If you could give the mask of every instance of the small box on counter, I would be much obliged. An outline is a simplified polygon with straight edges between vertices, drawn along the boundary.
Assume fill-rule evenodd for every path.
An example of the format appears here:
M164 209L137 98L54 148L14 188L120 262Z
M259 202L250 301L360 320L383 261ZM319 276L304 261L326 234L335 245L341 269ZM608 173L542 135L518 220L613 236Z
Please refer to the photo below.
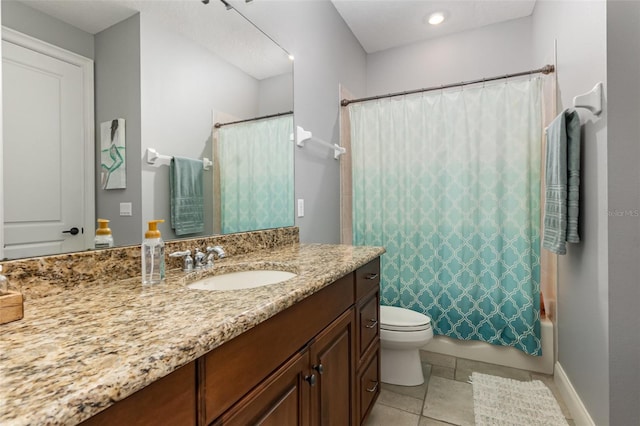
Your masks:
M0 295L0 324L4 324L10 322L24 318L23 317L23 297L21 293L11 291Z

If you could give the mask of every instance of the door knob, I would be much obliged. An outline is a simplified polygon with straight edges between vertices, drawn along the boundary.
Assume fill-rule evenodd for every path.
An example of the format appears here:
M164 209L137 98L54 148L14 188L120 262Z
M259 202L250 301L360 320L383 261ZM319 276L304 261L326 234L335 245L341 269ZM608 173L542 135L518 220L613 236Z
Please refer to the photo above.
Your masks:
M61 232L64 233L70 233L72 235L76 235L81 231L76 227L72 227L71 229L64 231Z
M312 368L317 371L320 375L322 375L324 371L324 368L322 364L317 364L319 365L314 365Z

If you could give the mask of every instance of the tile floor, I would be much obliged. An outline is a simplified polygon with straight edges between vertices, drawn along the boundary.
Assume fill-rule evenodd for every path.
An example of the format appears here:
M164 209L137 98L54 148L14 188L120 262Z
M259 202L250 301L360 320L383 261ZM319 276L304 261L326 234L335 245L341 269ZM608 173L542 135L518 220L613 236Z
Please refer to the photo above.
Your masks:
M472 371L520 380L541 380L548 386L555 396L569 425L574 425L569 412L561 398L551 376L532 372L423 351L421 351L422 364L426 383L420 386L408 387L383 384L380 395L367 421L366 426L421 426L474 425L472 386L468 381Z

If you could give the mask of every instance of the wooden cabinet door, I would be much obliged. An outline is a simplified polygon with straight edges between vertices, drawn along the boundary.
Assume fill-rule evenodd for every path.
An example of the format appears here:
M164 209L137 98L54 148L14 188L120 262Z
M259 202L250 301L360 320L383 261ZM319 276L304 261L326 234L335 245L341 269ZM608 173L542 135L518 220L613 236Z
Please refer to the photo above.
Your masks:
M312 371L317 377L316 384L311 389L311 425L327 425L338 426L351 424L353 418L355 365L354 312L353 308L345 312L321 333L317 337L310 346L311 364Z
M204 356L199 366L201 375L200 388L203 417L202 424L209 424L229 409L245 395L258 385L288 359L302 348L307 346L311 340L354 304L354 274L347 274L332 284L215 349Z
M102 412L82 423L82 426L107 426L114 425L149 426L153 425L182 426L196 426L196 373L195 362L191 362L170 374L119 402Z
M217 420L214 425L235 426L257 425L268 426L292 426L296 425L305 426L309 425L309 393L313 380L309 371L309 353L307 349L293 357Z

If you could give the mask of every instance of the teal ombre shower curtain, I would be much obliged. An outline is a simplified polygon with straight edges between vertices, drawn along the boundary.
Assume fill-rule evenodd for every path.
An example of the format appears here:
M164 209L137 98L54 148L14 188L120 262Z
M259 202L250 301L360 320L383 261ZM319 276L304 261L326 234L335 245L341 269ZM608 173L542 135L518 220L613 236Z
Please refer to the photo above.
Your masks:
M539 312L540 194L541 99L541 79L535 78L528 81L509 81L487 86L350 104L353 187L353 242L357 245L381 245L388 251L382 258L381 302L386 305L400 306L424 313L431 317L435 333L465 340L479 340L499 345L512 346L532 355L541 355Z
M293 151L290 136L293 131L293 120L291 115L225 126L219 129L219 138L221 225L221 233L229 233L286 226L290 226L294 223L293 162Z

